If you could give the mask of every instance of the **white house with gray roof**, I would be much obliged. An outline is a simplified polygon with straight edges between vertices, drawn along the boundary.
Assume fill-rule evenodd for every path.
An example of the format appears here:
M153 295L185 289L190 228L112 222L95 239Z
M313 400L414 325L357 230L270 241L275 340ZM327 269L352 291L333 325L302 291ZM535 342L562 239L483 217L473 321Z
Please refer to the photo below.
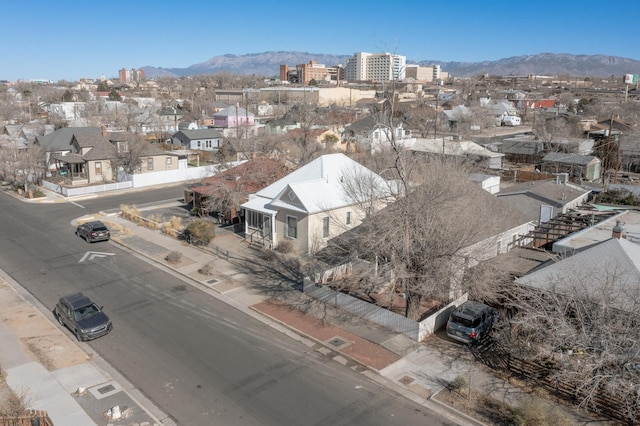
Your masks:
M250 242L262 244L267 247L275 248L283 241L291 241L295 252L302 254L312 253L326 246L327 241L337 235L360 224L366 213L348 192L347 187L350 182L366 180L370 184L366 186L377 190L365 200L375 206L377 201L389 195L393 184L342 153L323 155L256 193L251 195L249 201L242 205L245 221L245 235Z
M221 132L215 129L208 129L181 130L173 135L173 144L178 145L185 149L209 151L215 151L219 150L223 143L223 136Z

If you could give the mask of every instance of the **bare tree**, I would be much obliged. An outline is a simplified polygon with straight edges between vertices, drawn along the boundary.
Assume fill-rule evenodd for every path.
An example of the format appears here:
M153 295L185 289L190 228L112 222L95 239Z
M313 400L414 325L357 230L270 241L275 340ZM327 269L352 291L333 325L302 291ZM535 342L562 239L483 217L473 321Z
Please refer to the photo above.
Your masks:
M121 170L128 174L133 174L140 166L146 150L149 148L149 142L145 141L140 135L128 133L123 133L120 139L113 139L114 148L115 156L111 163L113 170Z
M640 388L640 333L637 326L639 318L637 313L640 306L640 291L634 279L616 262L612 262L603 269L592 267L576 267L576 263L561 267L557 273L549 276L544 285L510 285L502 288L500 298L509 314L500 322L494 336L513 356L542 363L551 363L556 366L553 373L555 378L575 387L579 405L587 407L594 402L594 398L609 395L632 409L630 418L635 419Z

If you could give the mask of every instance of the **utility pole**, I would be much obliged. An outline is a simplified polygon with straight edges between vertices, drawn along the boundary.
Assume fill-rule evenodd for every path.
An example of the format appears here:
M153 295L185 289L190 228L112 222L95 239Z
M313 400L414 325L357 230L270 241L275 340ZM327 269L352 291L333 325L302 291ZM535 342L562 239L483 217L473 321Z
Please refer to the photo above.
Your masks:
M436 105L435 112L434 131L434 142L437 138L437 134L438 116L438 109L439 93L439 89L437 89L436 92Z

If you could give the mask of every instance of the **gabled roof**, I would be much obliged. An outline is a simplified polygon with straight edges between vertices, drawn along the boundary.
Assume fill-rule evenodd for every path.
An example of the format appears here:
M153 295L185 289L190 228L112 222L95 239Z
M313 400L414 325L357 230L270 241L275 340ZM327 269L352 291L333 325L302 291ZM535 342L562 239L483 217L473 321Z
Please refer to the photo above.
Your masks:
M341 153L322 155L321 156L256 193L256 197L243 206L262 211L273 211L281 208L310 214L334 209L354 204L353 200L347 195L343 182L353 177L368 179L374 182L380 191L379 196L383 196L389 187L389 183L381 177L354 160Z
M35 143L43 148L46 152L65 151L70 150L70 144L74 134L89 133L101 134L101 128L97 127L64 127L44 136L37 136Z
M540 209L542 205L549 205L556 209L562 210L565 205L574 203L577 200L586 196L590 191L568 183L556 183L556 180L544 180L540 181L528 182L510 187L501 189L496 195L517 208L531 220L537 222L540 218Z
M249 116L253 117L255 115L240 107L234 106L230 106L213 114L213 118L220 117L233 117L240 116L242 117Z
M502 189L496 196L507 196L517 194L530 194L539 198L546 200L551 203L561 205L569 202L581 197L591 191L569 183L559 183L554 179L550 180L543 180L527 182Z
M213 139L219 139L223 137L222 133L215 129L206 128L208 129L183 130L179 131L175 136L178 136L180 133L190 140Z
M372 131L378 128L388 128L390 124L388 115L383 114L372 114L364 117L347 126L345 130L351 131L355 133L368 132ZM396 127L404 123L401 119L396 119L394 123Z
M206 195L211 195L211 187L223 185L228 188L235 189L242 187L242 192L249 193L259 191L269 184L282 177L286 172L286 168L279 162L270 158L258 157L223 171L211 177L202 180L202 185L191 189L192 191Z
M626 311L633 308L635 302L640 295L640 246L624 239L611 238L598 244L586 248L558 261L543 265L529 274L517 279L516 283L566 295L585 295L594 300L606 300L618 309Z
M566 164L581 165L585 166L598 157L592 156L576 154L567 153L553 152L554 153L549 153L543 157L542 162L550 162Z
M80 148L91 148L87 153L82 156L83 159L87 161L98 160L107 160L115 157L115 148L108 139L101 134L83 133L73 135L73 137Z
M471 141L451 141L443 142L438 140L418 138L412 138L403 141L403 146L408 149L415 151L447 155L461 156L472 155L483 157L497 158L506 156L505 154L491 151Z
M457 121L471 115L471 110L467 107L463 105L459 105L451 109L442 111L446 115L449 120L453 121Z

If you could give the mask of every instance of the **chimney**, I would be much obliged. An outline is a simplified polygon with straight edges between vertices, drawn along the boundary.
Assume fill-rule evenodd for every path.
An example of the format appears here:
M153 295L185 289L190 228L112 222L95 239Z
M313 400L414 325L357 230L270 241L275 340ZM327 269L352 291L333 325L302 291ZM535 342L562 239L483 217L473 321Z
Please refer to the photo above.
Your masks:
M624 231L623 224L618 219L612 231L612 238L614 238L619 239L623 237L623 229Z
M107 137L108 136L108 132L107 131L106 126L102 125L101 128L101 132L103 137Z

